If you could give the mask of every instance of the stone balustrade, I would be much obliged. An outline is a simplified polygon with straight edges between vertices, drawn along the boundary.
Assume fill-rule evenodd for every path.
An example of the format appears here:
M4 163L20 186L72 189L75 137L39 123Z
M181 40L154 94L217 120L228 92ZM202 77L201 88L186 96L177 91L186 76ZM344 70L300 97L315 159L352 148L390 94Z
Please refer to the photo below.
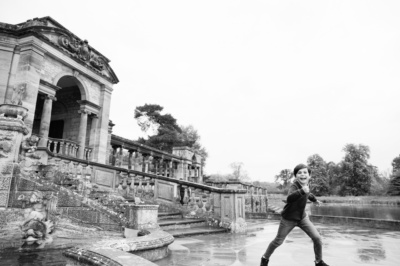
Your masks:
M81 146L75 142L70 140L51 138L47 138L47 144L45 144L45 147L51 152L56 155L62 155L75 158L78 158L78 153ZM92 150L94 149L86 147L84 149L83 156L83 160L91 160ZM39 140L40 143L42 139L42 137L35 135Z
M239 180L231 179L232 180L224 181L217 181L207 180L205 183L211 186L223 188L228 188L233 187L243 189L247 190L247 194L258 195L267 195L267 188L261 187L256 186Z
M53 167L54 171L65 173L79 181L76 185L76 191L83 196L87 197L90 193L89 188L97 187L101 190L116 193L121 196L126 200L139 198L143 201L150 203L160 202L174 207L182 211L184 215L192 217L203 217L207 219L210 225L214 225L229 228L234 232L238 232L246 230L245 213L246 190L234 188L219 188L184 180L180 180L170 177L112 166L97 163L78 159L59 154L56 156L49 152L48 165ZM93 201L87 201L88 205L93 205Z
M203 160L200 155L196 154L187 147L175 147L172 153L165 152L129 139L124 138L111 134L110 145L112 147L112 151L109 157L109 163L110 165L143 172L158 175L196 182L197 183L202 183Z

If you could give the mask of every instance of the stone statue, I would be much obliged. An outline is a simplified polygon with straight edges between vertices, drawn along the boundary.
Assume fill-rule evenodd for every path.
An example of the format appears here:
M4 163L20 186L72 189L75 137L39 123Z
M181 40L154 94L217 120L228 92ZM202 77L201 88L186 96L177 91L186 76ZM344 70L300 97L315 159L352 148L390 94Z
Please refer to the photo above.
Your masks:
M37 136L33 135L30 136L23 141L22 141L21 145L20 154L24 157L31 157L35 159L40 159L41 157L35 153L39 139Z
M18 200L27 203L32 206L25 209L25 220L20 227L23 234L23 239L29 244L35 243L40 245L37 248L45 247L43 246L47 243L51 243L52 239L50 235L54 228L53 222L49 220L49 215L56 214L57 196L51 195L47 197L44 197L43 193L39 191L33 191L30 196L29 200L25 200L25 196L23 194L19 196Z
M22 105L22 101L25 95L26 89L26 83L23 83L18 86L14 87L13 93L11 99L11 104L18 105Z
M86 40L80 42L79 54L79 58L80 58L85 61L88 61L90 58L90 50L88 45L88 41Z

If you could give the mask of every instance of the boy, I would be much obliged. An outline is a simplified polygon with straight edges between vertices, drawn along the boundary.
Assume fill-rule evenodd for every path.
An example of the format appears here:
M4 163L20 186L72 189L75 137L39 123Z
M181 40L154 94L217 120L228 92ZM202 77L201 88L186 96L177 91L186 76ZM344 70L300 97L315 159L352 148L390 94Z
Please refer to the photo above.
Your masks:
M329 266L322 259L322 243L320 235L305 211L306 204L308 199L313 202L319 204L320 203L313 194L309 192L309 188L308 184L311 176L311 169L307 166L303 164L299 164L294 169L294 175L296 179L290 187L288 193L287 202L282 212L281 216L282 216L277 235L273 241L269 245L265 253L261 259L261 263L260 266L267 266L269 262L269 259L275 249L281 245L287 236L296 225L303 230L312 240L314 244L315 262L315 266Z

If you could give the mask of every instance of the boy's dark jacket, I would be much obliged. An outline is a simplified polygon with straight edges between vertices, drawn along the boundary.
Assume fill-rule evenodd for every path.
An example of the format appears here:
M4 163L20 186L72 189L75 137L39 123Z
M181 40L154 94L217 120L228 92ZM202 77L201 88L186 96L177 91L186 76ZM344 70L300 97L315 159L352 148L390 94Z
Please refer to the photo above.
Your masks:
M281 214L283 218L287 220L299 221L305 216L304 212L306 205L308 199L313 202L317 201L316 197L311 193L305 193L303 189L301 184L297 180L290 186L288 194L287 201Z

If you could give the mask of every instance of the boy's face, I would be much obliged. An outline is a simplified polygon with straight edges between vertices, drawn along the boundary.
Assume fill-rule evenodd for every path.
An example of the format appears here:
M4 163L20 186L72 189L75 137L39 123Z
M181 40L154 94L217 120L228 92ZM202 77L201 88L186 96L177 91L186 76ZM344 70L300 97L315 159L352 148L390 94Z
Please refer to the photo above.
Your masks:
M310 176L307 168L302 168L304 169L300 169L297 173L296 178L300 183L300 184L304 186L305 185L307 185L310 179Z

